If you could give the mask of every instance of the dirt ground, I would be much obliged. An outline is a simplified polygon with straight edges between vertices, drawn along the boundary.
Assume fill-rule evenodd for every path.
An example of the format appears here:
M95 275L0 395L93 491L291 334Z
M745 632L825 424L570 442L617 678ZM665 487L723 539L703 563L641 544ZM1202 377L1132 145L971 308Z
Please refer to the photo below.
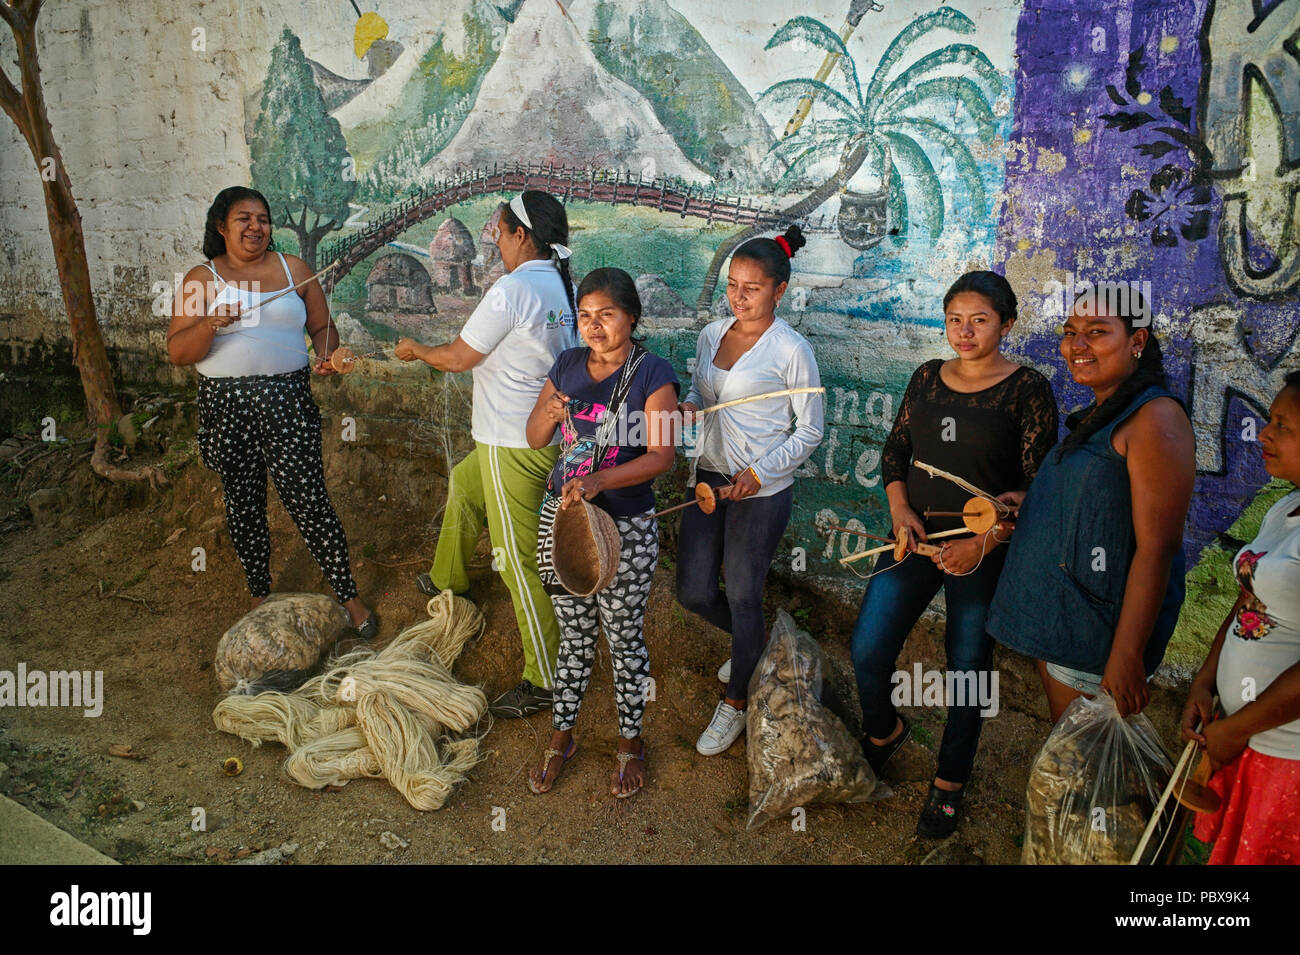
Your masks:
M549 715L496 723L483 742L489 756L438 813L418 813L382 780L358 780L336 791L308 791L281 774L285 750L276 744L253 747L214 728L210 714L219 697L212 664L218 638L248 607L243 577L226 535L216 476L191 459L164 492L105 485L90 476L83 448L53 454L4 479L12 510L0 523L0 669L103 670L105 705L98 719L60 708L0 708L0 791L99 850L125 863L507 863L512 862L1017 863L1028 767L1050 728L1037 679L1026 661L999 651L1002 712L987 723L960 830L944 844L914 836L945 718L941 708L907 709L918 731L884 774L894 795L862 805L809 806L804 831L780 820L747 832L748 781L743 741L719 757L700 757L693 746L722 691L714 672L729 653L725 635L678 608L670 569L659 569L645 628L657 693L647 710L648 786L633 800L615 800L607 794L616 736L608 651L603 649L577 728L579 750L552 794L535 797L526 788L526 774L549 740ZM381 644L426 612L411 578L428 566L441 487L437 478L401 477L406 495L344 478L332 467L330 491L348 531L361 595L382 615ZM459 658L457 674L494 695L517 681L523 659L507 590L487 567L474 580L471 596L487 617L486 633ZM783 605L824 645L834 662L836 690L857 708L846 644L856 609L773 584L769 588L769 612ZM271 514L275 590L330 592L273 492ZM898 663L942 667L942 635L923 620ZM1182 692L1156 688L1148 713L1170 745ZM22 503L36 488L62 489L62 512L34 519ZM110 744L129 744L144 760L108 756ZM231 778L221 768L226 757L240 756L245 771ZM195 546L207 548L207 571L190 569ZM190 828L196 806L206 813L206 832Z

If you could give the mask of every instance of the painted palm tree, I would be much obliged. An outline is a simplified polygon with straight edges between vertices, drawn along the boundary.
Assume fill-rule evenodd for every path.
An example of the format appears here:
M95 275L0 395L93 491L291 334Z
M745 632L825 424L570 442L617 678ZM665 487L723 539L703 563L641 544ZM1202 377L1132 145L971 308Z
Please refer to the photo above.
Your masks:
M930 156L937 150L947 154L964 189L974 222L989 214L984 181L966 139L970 128L986 144L994 138L997 126L991 106L1003 90L1003 77L979 48L966 43L949 43L905 65L910 48L919 39L941 29L968 36L976 30L971 19L949 6L918 16L890 42L864 90L855 63L840 35L818 20L804 16L791 19L772 36L765 49L792 43L813 46L835 56L843 92L816 78L797 78L773 84L759 98L774 103L814 99L833 116L805 124L773 147L773 152L789 166L781 183L789 183L806 174L815 163L838 153L841 163L831 178L842 190L863 165L880 176L883 188L877 199L887 203L891 223L905 233L912 213L920 213L934 238L942 233L945 221L944 184ZM841 214L850 213L840 228L844 239L857 248L871 247L883 236L853 228L854 213L862 214L861 201L870 197L848 194ZM959 103L966 119L955 109L936 109L949 103ZM953 66L965 69L961 76L943 70ZM946 122L932 118L947 113ZM857 154L864 158L845 162Z

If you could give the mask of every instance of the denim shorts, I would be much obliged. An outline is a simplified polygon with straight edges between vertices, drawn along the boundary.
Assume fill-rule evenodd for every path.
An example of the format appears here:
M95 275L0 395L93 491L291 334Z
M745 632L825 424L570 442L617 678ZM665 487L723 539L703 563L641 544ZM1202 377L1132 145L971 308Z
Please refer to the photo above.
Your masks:
M1051 663L1046 663L1045 667L1048 674L1059 682L1089 696L1095 696L1101 692L1102 675L1090 673L1086 671L1073 669Z

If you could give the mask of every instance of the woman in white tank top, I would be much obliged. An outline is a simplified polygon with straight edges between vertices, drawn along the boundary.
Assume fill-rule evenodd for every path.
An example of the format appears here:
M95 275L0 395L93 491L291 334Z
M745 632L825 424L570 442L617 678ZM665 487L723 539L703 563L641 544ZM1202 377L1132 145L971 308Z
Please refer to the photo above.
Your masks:
M222 477L228 529L248 582L253 607L270 593L270 540L266 517L266 475L270 472L279 496L361 635L369 640L377 631L377 619L359 599L350 569L345 534L326 492L321 454L321 416L311 394L310 375L335 373L325 357L340 344L319 282L307 281L301 290L261 305L263 301L311 277L311 268L298 257L273 251L270 206L260 192L233 186L220 192L207 213L203 250L209 261L189 271L175 301L167 341L169 356L175 366L194 365L198 373L199 447L204 463ZM310 362L305 336L309 336L317 361Z

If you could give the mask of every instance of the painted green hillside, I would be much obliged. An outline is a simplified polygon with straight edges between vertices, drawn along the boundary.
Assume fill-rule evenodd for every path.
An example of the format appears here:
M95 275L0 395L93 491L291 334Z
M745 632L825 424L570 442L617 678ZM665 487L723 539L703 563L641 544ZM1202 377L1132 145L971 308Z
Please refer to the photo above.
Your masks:
M753 99L695 28L664 0L575 0L569 10L601 65L648 98L657 116L688 158L717 178L755 187L767 181L760 171L767 151L774 141L770 128L755 107Z
M416 69L391 108L354 127L347 134L348 145L360 171L359 198L387 203L418 177L420 168L450 141L472 109L482 80L497 58L501 35L487 18L466 14L462 20L466 37L463 57L448 51L444 36L439 36L423 54Z

